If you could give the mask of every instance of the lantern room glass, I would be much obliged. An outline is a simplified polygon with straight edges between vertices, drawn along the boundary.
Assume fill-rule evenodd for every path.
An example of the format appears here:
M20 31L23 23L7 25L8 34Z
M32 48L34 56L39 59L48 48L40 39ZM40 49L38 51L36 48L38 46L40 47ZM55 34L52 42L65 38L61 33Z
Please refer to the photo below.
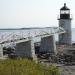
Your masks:
M60 14L70 14L70 10L62 10L61 9Z

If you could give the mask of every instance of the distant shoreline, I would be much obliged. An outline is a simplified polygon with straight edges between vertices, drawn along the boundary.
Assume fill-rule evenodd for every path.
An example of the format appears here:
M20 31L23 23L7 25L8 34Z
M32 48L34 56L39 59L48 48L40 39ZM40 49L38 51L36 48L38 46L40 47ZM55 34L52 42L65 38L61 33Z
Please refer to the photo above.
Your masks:
M47 28L52 28L50 27L31 27L29 28L1 28L0 30L23 30L32 29L36 29Z
M25 30L36 29L48 28L52 28L50 27L32 27L28 28L1 28L0 30ZM75 29L75 28L71 28L74 29Z

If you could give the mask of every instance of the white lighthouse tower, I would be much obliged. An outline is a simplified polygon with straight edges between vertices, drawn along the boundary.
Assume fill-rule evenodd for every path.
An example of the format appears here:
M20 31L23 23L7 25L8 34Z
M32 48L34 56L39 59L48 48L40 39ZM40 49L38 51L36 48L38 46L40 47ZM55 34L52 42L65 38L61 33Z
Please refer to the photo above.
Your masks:
M60 44L63 45L61 44L71 45L72 42L71 39L72 41L71 36L71 21L72 19L70 15L70 10L66 5L66 3L64 3L64 5L60 10L60 18L58 19L59 21L59 27L65 28L64 29L66 32L62 34L59 34L59 44Z

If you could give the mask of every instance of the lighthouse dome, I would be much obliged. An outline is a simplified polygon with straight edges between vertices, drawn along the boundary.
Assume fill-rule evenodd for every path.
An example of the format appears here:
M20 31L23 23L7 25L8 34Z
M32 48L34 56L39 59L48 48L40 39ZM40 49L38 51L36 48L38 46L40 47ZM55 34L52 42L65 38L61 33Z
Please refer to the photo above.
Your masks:
M66 3L64 3L64 6L59 10L70 10L66 5Z

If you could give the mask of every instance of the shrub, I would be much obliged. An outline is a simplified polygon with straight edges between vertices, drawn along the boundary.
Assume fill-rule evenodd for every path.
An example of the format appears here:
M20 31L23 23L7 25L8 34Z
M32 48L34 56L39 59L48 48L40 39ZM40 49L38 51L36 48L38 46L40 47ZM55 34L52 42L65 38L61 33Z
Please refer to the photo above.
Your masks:
M46 67L41 64L36 64L34 61L26 59L9 59L5 60L0 60L0 75L59 75L59 71L58 70L55 66L51 65L48 67Z

